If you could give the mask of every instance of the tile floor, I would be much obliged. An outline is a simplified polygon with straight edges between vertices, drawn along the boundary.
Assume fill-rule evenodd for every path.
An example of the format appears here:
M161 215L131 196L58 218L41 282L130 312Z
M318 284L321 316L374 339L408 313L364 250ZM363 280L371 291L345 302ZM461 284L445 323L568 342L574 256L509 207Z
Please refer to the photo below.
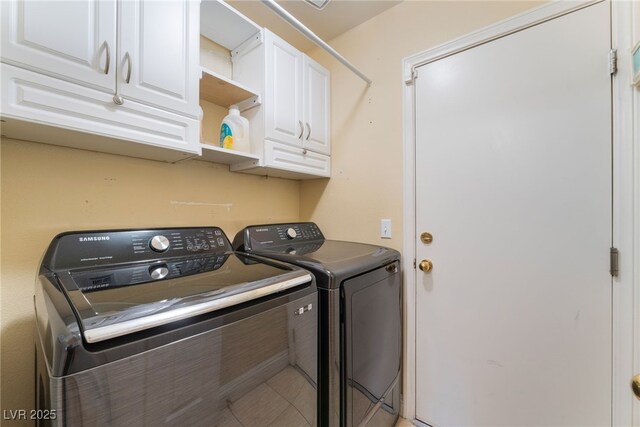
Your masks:
M267 426L280 427L310 427L315 425L315 390L304 376L298 372L294 367L288 366L277 374L238 399L229 403L222 414L218 427L263 427Z
M288 366L270 379L262 383L243 396L234 401L229 401L219 420L218 427L310 427L315 426L315 390L306 378L293 367ZM408 420L400 418L394 427L414 427Z
M359 420L363 420L369 413L375 409L376 402L371 400L362 390L361 386L355 386L350 390L351 396L351 401L352 405L351 409L353 418ZM387 411L383 408L379 408L375 414L367 423L367 427L388 427L392 426L396 415Z

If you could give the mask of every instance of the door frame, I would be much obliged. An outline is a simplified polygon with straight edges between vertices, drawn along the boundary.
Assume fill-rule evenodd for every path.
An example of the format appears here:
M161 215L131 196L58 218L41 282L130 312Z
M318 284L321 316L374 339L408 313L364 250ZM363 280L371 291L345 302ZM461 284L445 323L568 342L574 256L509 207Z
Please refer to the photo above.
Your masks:
M553 1L446 43L408 57L403 60L403 210L403 270L405 303L404 308L403 397L401 413L405 418L416 421L416 268L415 161L415 87L413 83L415 68L530 27L603 1L607 1L611 8L612 35L611 42L618 55L618 70L612 79L613 183L613 244L619 251L619 275L612 280L612 426L640 426L640 404L635 403L629 385L635 369L640 373L640 362L634 360L640 359L640 338L634 339L634 322L640 329L640 255L640 233L640 120L634 117L634 99L636 111L640 111L640 91L630 87L631 78L630 49L632 45L632 21L633 3L605 0L581 0L572 2Z

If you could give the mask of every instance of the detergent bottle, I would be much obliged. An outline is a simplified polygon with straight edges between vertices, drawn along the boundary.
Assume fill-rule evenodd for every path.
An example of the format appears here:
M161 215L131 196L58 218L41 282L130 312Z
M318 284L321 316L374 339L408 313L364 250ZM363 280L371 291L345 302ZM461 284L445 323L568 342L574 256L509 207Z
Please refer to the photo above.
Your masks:
M223 118L220 130L220 146L224 148L248 152L250 152L249 139L249 123L247 119L241 116L237 106L232 105L229 110L229 114Z

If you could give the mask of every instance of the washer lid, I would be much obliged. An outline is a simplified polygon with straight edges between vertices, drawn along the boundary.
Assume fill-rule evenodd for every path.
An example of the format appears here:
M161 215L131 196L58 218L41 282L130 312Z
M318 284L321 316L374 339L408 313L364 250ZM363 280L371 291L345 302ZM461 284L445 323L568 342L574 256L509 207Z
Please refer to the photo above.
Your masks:
M96 269L71 271L57 274L78 316L84 339L90 343L94 343L230 307L299 286L308 284L313 280L309 272L293 267L270 265L246 256L228 253L194 258L121 265Z

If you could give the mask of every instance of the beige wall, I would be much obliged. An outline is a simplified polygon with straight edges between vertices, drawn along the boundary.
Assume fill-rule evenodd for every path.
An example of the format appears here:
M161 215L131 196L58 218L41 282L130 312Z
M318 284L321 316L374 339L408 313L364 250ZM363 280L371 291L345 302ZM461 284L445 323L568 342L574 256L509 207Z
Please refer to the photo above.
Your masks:
M32 298L36 269L47 244L56 233L66 230L217 224L231 235L247 223L307 219L317 221L328 237L384 244L398 249L402 248L402 58L527 9L534 4L526 2L405 2L333 40L331 44L375 81L369 89L352 73L322 52L315 50L309 53L332 71L332 179L299 182L229 173L226 166L188 160L176 165L12 140L1 140L1 254L0 315L1 409L27 409L33 406L33 331ZM217 126L227 110L205 103L205 140L214 142L217 137ZM392 218L394 239L384 241L378 237L380 218Z
M28 409L33 407L34 326L33 309L34 280L41 256L54 235L64 230L175 226L220 225L232 239L237 230L248 223L297 220L299 216L299 183L295 181L260 177L229 172L227 166L191 160L176 164L171 164L13 140L3 139L1 143L1 286L2 296L0 308L2 409Z
M374 81L370 89L349 70L322 51L315 49L307 53L330 69L332 81L332 178L328 181L311 181L303 183L301 189L301 218L319 222L328 237L382 244L402 250L402 136L402 59L518 13L541 3L518 1L513 2L405 1L329 42L329 43ZM393 238L389 240L379 238L380 218L392 218Z

